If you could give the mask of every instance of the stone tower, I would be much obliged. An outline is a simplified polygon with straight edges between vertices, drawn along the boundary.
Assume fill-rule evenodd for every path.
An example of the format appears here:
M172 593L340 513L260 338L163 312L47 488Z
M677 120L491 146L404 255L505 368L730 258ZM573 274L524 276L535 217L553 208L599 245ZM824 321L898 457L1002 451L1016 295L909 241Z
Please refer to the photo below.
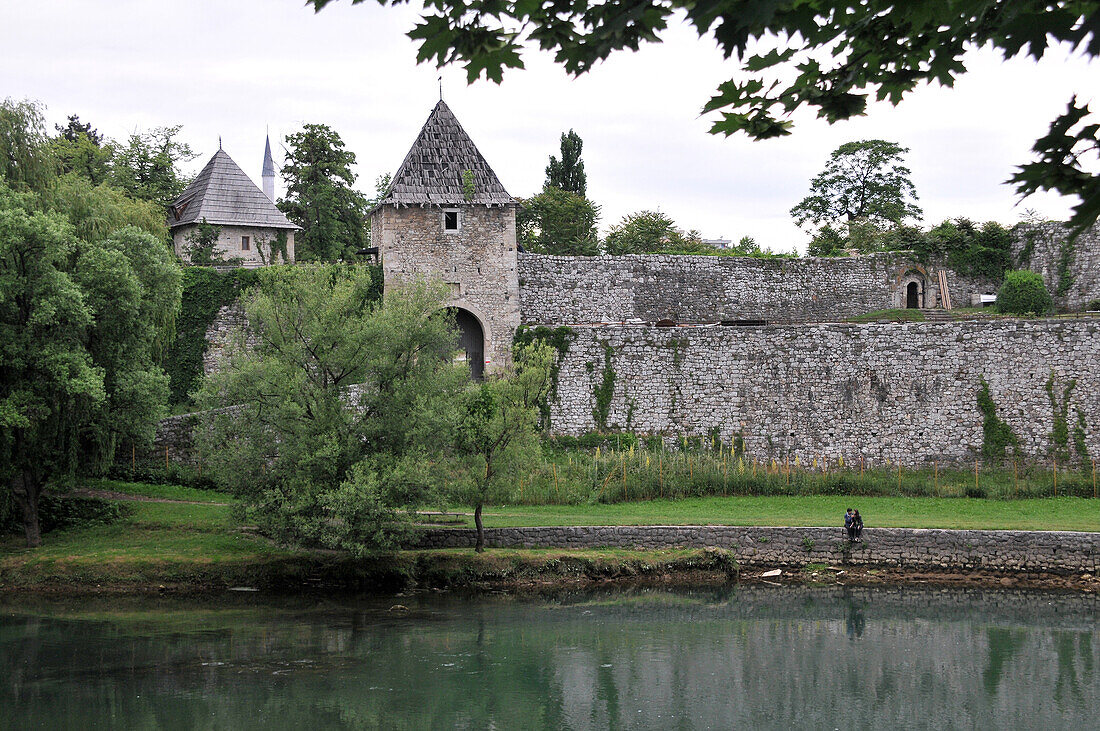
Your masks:
M371 214L372 243L379 249L386 288L419 278L441 280L449 286L451 294L447 306L454 308L464 348L475 378L485 369L509 365L512 339L520 320L516 244L516 200L509 194L446 104L439 100L395 175L385 196Z

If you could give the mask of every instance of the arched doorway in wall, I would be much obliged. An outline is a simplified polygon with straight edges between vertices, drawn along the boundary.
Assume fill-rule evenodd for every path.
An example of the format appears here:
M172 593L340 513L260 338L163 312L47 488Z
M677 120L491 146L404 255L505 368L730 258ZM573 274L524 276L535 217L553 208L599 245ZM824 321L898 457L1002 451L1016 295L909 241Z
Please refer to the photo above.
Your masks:
M920 286L918 282L914 281L910 281L906 286L906 308L913 309L917 309L921 307L920 298Z
M483 377L485 360L485 341L484 330L478 318L469 311L459 307L453 307L449 310L455 315L456 324L460 334L460 347L462 351L460 358L464 358L469 365L471 375L475 380L479 380Z

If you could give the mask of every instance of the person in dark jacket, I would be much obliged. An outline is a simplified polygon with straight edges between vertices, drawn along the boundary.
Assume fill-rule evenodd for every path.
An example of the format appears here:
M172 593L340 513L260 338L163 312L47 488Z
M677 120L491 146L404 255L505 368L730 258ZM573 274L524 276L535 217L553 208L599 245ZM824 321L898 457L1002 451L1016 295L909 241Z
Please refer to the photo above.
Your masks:
M849 540L853 540L855 536L853 524L854 517L852 508L848 508L845 514L844 525L846 531L848 535Z
M864 524L864 522L857 508L852 515L852 524L850 533L855 540L861 540L861 536Z

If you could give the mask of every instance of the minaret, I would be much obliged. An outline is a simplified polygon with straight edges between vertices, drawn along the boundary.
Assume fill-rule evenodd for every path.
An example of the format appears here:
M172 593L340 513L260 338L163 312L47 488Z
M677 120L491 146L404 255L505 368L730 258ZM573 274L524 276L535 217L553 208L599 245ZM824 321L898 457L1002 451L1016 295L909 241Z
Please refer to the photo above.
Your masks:
M265 143L265 151L262 172L262 189L264 194L274 203L275 171L271 152L269 134Z

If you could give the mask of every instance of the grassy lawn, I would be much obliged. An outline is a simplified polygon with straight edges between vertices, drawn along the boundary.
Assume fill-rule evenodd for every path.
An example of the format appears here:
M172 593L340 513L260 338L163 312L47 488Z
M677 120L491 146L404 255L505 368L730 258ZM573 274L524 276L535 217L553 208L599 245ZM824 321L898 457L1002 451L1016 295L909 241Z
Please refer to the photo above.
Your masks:
M544 525L605 525L710 524L776 526L821 526L842 525L844 510L850 506L859 509L868 527L1100 531L1100 502L1084 498L1052 498L1009 500L946 498L791 496L723 497L574 506L495 506L486 508L484 520L487 527L506 527Z
M232 503L235 499L229 495L211 490L204 490L170 484L151 484L103 479L91 479L86 481L81 485L90 490L117 492L138 496L191 502L214 503Z
M923 312L918 309L885 309L866 313L847 318L846 322L857 323L867 323L883 321L898 322L923 322L925 318Z

